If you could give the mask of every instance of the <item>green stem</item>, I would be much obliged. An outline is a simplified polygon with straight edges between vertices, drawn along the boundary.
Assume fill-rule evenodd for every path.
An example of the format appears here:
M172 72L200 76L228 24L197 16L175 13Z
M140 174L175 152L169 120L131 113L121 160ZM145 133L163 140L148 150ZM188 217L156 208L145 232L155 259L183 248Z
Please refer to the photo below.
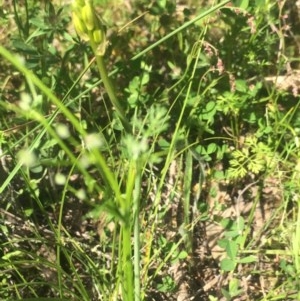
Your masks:
M132 133L132 129L125 115L125 113L117 97L113 84L110 79L108 75L108 74L104 60L104 57L101 55L97 55L97 46L94 41L92 36L90 33L90 41L89 41L93 51L96 57L96 61L99 72L103 83L109 97L112 104L115 108L118 116L124 128L128 133Z
M133 215L134 221L133 219L134 235L134 300L136 301L140 301L141 299L141 295L140 272L140 252L141 254L140 247L140 225L139 221L140 203L141 180L142 174L140 167L140 162L135 162L136 173L135 176L135 182L133 194Z
M125 118L125 113L116 95L116 93L113 85L108 75L108 74L104 61L104 57L102 56L96 55L96 60L99 72L105 88L107 92L111 102L115 108L118 115L121 121L123 126L127 132L131 133L132 131L131 127L126 117Z
M122 226L122 277L123 299L125 301L134 301L134 292L133 275L133 271L131 247L131 229L130 225L126 224Z
M123 237L122 245L123 257L122 255L123 269L123 297L124 301L134 301L134 291L135 291L133 279L133 275L132 250L131 238L132 234L132 205L133 193L135 188L136 170L135 162L131 162L128 173L128 177L126 185L126 196L122 205L125 217L125 223L121 225L122 229L122 239Z

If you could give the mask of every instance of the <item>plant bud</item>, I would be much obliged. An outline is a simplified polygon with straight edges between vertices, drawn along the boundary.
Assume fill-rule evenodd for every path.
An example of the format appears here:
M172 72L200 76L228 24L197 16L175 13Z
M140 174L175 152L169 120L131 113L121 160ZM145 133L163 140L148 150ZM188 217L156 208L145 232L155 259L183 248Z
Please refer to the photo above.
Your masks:
M93 31L93 35L94 41L96 44L100 44L102 42L103 38L103 33L101 29L96 29Z
M81 38L86 41L90 41L96 55L104 55L106 46L106 42L104 29L102 23L98 18L94 10L93 4L92 0L75 0L72 5L73 13L72 11L73 23L76 31Z
M74 3L75 1L75 5L82 7L85 5L85 0L75 0Z
M85 6L82 9L81 13L83 22L84 22L88 30L91 31L95 28L96 28L97 24L97 20L95 14L94 9L91 4L90 2L87 2Z
M106 44L105 35L103 40L97 47L95 54L99 56L103 56L105 54L106 48Z
M72 15L73 23L76 31L79 36L84 40L89 40L88 33L88 31L85 25L75 12L73 12Z
M76 0L72 2L72 10L78 14L80 14L81 10L85 4L85 1L83 0Z

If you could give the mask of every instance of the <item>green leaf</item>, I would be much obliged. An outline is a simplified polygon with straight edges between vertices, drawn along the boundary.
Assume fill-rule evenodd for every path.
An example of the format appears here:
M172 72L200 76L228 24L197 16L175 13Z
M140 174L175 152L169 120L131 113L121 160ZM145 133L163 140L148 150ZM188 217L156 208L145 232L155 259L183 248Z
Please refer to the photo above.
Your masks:
M225 179L225 175L223 170L217 170L215 171L214 171L213 175L213 179L218 180L223 180Z
M207 103L205 108L202 112L200 116L202 120L203 120L211 121L212 122L217 110L217 107L215 101L211 101Z
M15 251L8 253L1 258L5 260L10 260L12 258L17 257L23 254L21 251Z
M233 5L242 9L246 9L245 10L248 8L249 4L249 0L236 0L232 2L235 4Z
M256 6L260 8L261 6L262 8L265 7L266 3L266 0L255 0L255 2Z
M166 2L168 1L164 0L158 0L157 2L160 7L164 9L165 9L166 5Z
M236 87L236 91L244 92L248 92L248 85L246 81L244 80L239 79L235 81Z
M244 291L241 289L239 289L240 283L238 279L234 278L230 280L229 285L229 289L230 299L228 300L233 300L233 297L235 297L241 294Z
M226 248L228 239L219 239L217 242L218 246L219 246L224 249Z
M207 154L211 154L215 152L217 149L217 144L215 143L210 143L207 148Z
M230 165L234 167L236 167L240 165L238 161L236 159L232 159L231 161L230 159Z
M45 30L48 29L48 25L46 24L45 23L43 19L39 17L34 17L36 18L32 18L29 20L30 24L31 24L35 26L39 29L41 30ZM41 34L43 33L41 32L40 32Z
M243 157L244 157L244 153L239 150L236 150L232 152L232 157L236 159Z
M280 262L280 265L279 265L282 270L289 275L294 276L296 272L295 271L295 267L289 263L284 259L283 258Z
M236 227L239 233L241 234L244 229L245 223L245 222L244 218L241 216L237 219L236 226Z
M158 141L158 145L162 148L160 149L169 149L170 145L170 144L166 139L162 138L161 137Z
M239 231L238 232L235 228L234 230L228 231L226 231L224 235L225 235L226 238L235 238L240 234Z
M215 101L209 101L206 105L206 109L207 113L208 111L212 111L216 108L216 104Z
M149 81L150 78L148 73L144 73L146 74L143 74L140 85L142 86L146 85Z
M235 260L238 252L238 244L234 241L227 240L229 241L227 241L226 252L227 254L230 259Z
M181 251L178 256L179 259L186 259L188 257L188 253L185 251Z
M223 289L221 289L221 291L223 295L227 301L230 300L231 300L231 296L229 292L227 290Z
M232 296L236 296L240 291L238 290L239 284L239 280L235 278L234 278L230 280L229 285L229 291L231 295Z
M257 262L257 257L253 255L249 255L251 256L248 256L238 260L237 262L240 263L248 263Z
M20 39L14 39L16 40L12 40L12 44L14 48L15 48L19 51L22 51L22 53L31 54L38 54L37 49L33 46L27 44L23 41Z
M220 266L223 271L227 272L234 271L234 270L236 266L236 262L233 260L228 258L224 258L226 259L221 260Z
M39 297L37 298L29 298L19 299L17 300L26 301L69 301L69 299L55 298L47 298ZM10 299L7 301L12 301L16 299L14 299Z
M174 281L173 278L167 275L167 276L162 278L162 283L161 283L157 285L157 289L161 292L170 292L174 290L176 286Z
M264 162L261 158L260 160L256 158L255 157L255 161L250 161L248 165L248 169L254 173L254 174L258 174L260 171L264 170L264 168L265 160Z
M33 213L33 209L31 208L27 208L29 209L25 209L24 212L27 217L30 217Z

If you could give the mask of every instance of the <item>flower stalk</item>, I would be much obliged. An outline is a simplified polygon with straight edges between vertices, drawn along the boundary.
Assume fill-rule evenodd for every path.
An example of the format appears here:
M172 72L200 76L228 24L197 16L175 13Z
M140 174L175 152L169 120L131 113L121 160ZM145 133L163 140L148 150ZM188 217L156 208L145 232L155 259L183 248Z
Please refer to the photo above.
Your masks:
M73 10L72 13L72 17L74 26L77 33L83 40L89 42L90 45L95 55L98 69L105 88L108 94L110 100L115 109L118 116L124 128L128 133L132 133L132 129L127 119L124 111L117 97L113 84L109 78L104 59L105 50L106 46L106 39L105 30L103 25L101 21L96 14L94 9L92 0L74 0L72 6Z

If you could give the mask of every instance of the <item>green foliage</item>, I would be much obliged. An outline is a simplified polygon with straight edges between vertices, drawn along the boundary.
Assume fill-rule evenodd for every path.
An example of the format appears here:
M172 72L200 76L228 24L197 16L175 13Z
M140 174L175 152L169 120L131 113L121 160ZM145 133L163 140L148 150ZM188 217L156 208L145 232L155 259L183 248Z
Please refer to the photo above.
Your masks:
M228 170L228 177L231 179L235 179L242 178L250 174L248 173L258 174L268 169L270 170L278 162L274 156L274 151L270 147L266 145L262 142L258 142L258 139L255 137L249 137L251 136L245 138L244 147L240 150L234 150L232 153L232 158L229 162L230 166Z
M176 285L173 279L169 276L162 278L162 283L157 285L157 289L162 292L171 292L175 290L176 286Z
M228 287L228 291L224 289L222 289L222 293L226 300L232 300L232 298L237 297L242 291L242 289L240 289L240 284L238 279L232 278L234 279L231 279L229 284Z
M139 1L75 1L73 6L54 1L15 1L2 2L0 26L9 30L1 32L0 91L0 208L0 247L1 300L146 300L155 299L172 300L178 292L180 282L189 279L190 299L195 299L211 280L202 271L210 267L216 280L220 271L223 277L218 285L205 292L210 300L242 298L252 300L276 300L299 299L300 248L299 171L299 104L297 91L279 91L275 83L294 60L285 48L292 35L287 23L285 11L292 10L286 1L222 1L208 8L203 1ZM218 222L224 231L221 237L214 237L223 251L221 260L211 258L210 239L205 227L212 222ZM257 230L258 209L269 203L275 203L269 219ZM261 284L256 279L271 275L276 279L270 287L259 288ZM247 212L238 212L237 203L251 204ZM183 276L170 274L180 264ZM244 292L245 281L249 281L248 291ZM224 217L226 209L231 209L231 215ZM258 271L257 261L265 265ZM270 86L269 77L277 79ZM99 16L101 12L108 30ZM203 252L203 245L210 246Z
M233 221L229 219L222 219L221 224L225 230L224 235L224 239L219 239L218 244L220 247L225 249L227 257L221 260L220 265L221 269L226 272L233 271L235 270L237 264L239 263L243 264L247 263L256 262L257 258L254 256L250 256L239 258L239 249L244 248L245 238L246 240L244 229L245 228L244 219L241 217L236 220L238 221Z

